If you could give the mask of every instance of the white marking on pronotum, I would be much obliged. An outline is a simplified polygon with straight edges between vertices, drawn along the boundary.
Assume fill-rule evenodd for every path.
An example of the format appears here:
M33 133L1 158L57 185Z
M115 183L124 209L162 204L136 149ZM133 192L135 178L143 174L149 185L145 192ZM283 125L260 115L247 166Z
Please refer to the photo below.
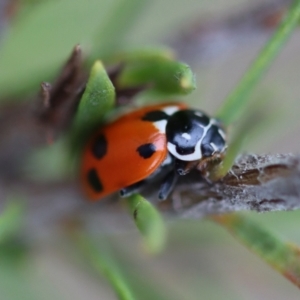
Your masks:
M213 154L217 151L218 151L218 147L213 143L210 143L210 144L214 151Z
M223 130L219 128L218 131L218 132L225 142L225 134Z
M203 117L203 113L202 113L198 111L194 113L196 115L200 117Z
M204 129L205 129L205 126L198 123L195 124Z
M192 161L200 159L202 156L200 147L201 141L200 139L195 146L195 150L193 153L186 155L182 155L177 152L176 147L175 145L169 142L168 141L167 147L169 152L175 156L177 158L184 161Z
M187 140L190 140L191 139L191 135L187 133L182 133L182 135L181 136Z
M153 124L158 130L161 134L165 134L166 130L166 128L167 120L159 120L161 121L153 122Z
M162 109L162 111L163 111L168 115L170 116L179 110L178 106L168 106Z
M202 136L196 144L195 149L196 150L192 153L187 155L182 155L177 152L176 147L175 145L169 142L167 144L168 151L172 154L177 158L184 161L190 161L199 160L202 158L201 145L202 141L206 135L208 130L210 129L212 124L214 123L213 120L210 120L210 124L209 122L208 126L204 127L203 135Z

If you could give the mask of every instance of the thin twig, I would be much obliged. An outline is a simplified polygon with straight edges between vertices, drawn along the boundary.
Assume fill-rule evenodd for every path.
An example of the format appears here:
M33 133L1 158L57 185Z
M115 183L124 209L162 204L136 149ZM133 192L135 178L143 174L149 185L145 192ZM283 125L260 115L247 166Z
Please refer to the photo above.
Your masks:
M244 155L239 158L232 169L222 181L210 184L203 180L200 174L196 172L182 177L171 197L167 200L157 204L159 209L165 214L178 217L198 219L209 215L248 210L261 212L294 210L300 208L300 155L284 154L273 155ZM28 208L26 213L27 227L31 233L40 230L48 230L55 224L67 217L77 215L89 222L96 224L98 230L123 230L128 222L122 200L115 195L92 204L86 200L77 181L51 183L47 182L30 182L19 179L21 181L5 182L0 182L0 199L5 199L13 191L26 199ZM148 200L157 201L157 186L151 185L143 193ZM103 227L99 222L107 222L108 226ZM4 207L4 200L0 204L0 212Z
M245 155L237 159L231 170L223 179L216 183L210 184L200 178L200 175L195 173L188 179L178 186L172 197L172 201L168 202L169 205L163 204L164 208L168 210L172 207L177 214L185 218L200 218L207 215L237 211L252 210L259 212L300 209L300 156L295 156L290 154L284 155L278 154L276 155Z

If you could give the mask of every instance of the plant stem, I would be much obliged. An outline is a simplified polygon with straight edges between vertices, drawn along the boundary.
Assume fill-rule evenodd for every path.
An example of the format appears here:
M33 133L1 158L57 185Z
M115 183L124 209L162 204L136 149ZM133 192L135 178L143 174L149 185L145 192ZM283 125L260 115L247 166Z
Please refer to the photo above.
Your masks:
M111 254L107 244L106 244L104 239L102 239L102 248L96 246L87 234L79 230L72 232L72 237L75 244L96 272L101 275L105 277L111 285L115 292L119 300L133 300L137 299L133 296L131 289L128 285L125 279Z
M300 251L299 247L290 243L283 242L282 240L274 236L269 232L245 216L233 213L232 214L216 215L211 217L211 219L218 223L228 230L237 240L248 247L253 252L260 257L267 263L284 276L290 281L297 286L300 287L300 257L299 255Z
M241 112L245 107L249 98L250 93L255 85L270 65L283 46L295 27L297 26L300 18L300 0L295 0L288 11L286 15L271 38L261 51L258 56L232 92L228 96L224 102L223 106L218 110L217 116L227 125L235 121L239 116Z

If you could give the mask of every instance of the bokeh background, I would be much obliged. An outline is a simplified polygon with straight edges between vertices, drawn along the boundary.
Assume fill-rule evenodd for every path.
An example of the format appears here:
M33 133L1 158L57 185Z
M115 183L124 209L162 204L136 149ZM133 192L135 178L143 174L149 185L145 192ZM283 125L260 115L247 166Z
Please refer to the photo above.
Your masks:
M1 192L1 210L9 200L16 197L25 203L25 219L18 239L27 249L25 254L12 263L5 260L0 268L0 300L21 299L116 299L115 294L105 279L85 264L75 247L63 232L64 222L79 216L99 244L108 240L116 260L138 299L279 299L299 299L298 289L231 237L225 230L208 220L185 220L170 218L167 225L169 232L168 243L164 252L157 256L150 255L142 245L140 236L129 215L120 203L89 204L73 185L64 186L67 165L64 161L66 154L61 146L54 145L49 148L39 149L30 154L21 166L25 180L21 180L20 186L10 183L9 192ZM267 1L267 6L262 6L262 1L238 0L192 0L180 1L176 0L128 1L122 9L136 10L126 31L122 26L122 18L115 18L114 10L122 1L114 0L46 0L42 2L24 0L17 2L2 1L0 7L0 105L9 101L27 101L38 92L40 82L53 80L74 46L80 43L86 56L107 55L106 48L118 51L151 46L170 46L178 53L179 58L191 65L197 80L197 90L183 99L192 105L213 114L229 92L236 84L271 33L276 23L276 18L260 23L257 16L265 10L273 8L273 4L287 5L290 1ZM270 125L266 125L249 138L244 151L258 153L296 153L300 151L299 132L299 102L300 30L296 30L266 75L257 86L252 96L255 110L272 117ZM247 213L254 220L285 240L300 244L298 228L300 214L296 211L259 214ZM121 33L117 43L110 45L110 38L116 31ZM99 48L95 49L95 37L98 42ZM23 185L30 179L30 187Z

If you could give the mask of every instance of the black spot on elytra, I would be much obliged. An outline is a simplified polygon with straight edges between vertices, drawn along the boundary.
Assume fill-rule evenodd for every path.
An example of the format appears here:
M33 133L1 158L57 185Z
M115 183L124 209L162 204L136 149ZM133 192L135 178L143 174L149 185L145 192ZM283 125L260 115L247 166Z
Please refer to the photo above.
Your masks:
M90 185L93 189L95 192L99 192L103 191L103 186L95 169L92 169L88 172L87 177L88 181Z
M155 153L156 149L155 145L151 143L147 143L142 145L137 148L137 151L141 157L145 159L149 158Z
M92 152L97 159L102 159L100 158L104 157L107 152L107 141L104 135L102 134L98 136L92 146Z
M143 121L149 121L154 122L164 120L168 120L169 116L168 114L163 111L159 110L155 111L151 111L145 114L142 118Z

